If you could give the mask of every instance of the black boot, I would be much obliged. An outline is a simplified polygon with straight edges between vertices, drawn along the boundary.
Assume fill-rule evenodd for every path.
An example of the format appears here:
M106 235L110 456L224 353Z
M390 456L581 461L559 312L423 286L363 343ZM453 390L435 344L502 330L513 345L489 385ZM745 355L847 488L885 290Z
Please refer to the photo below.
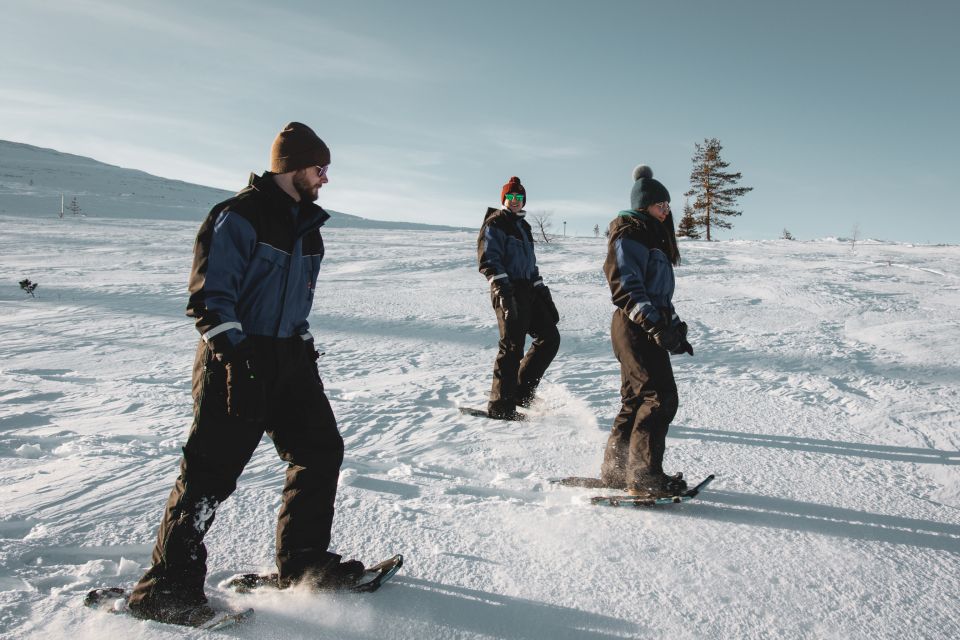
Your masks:
M668 489L675 491L678 493L682 493L687 490L688 486L686 481L683 478L682 471L675 474L669 475L664 474L665 483Z
M628 493L635 496L654 499L675 497L683 493L687 489L687 484L682 478L682 473L671 476L664 474L650 474L635 477L628 486Z
M189 626L200 626L215 616L217 612L207 604L206 598L202 595L198 597L183 597L179 594L162 590L156 590L151 598L130 602L128 606L132 615L138 618L158 621L162 623Z
M530 408L536 399L536 395L535 390L525 391L521 390L516 396L516 405L525 408Z
M519 420L523 417L516 412L516 403L512 400L497 400L495 401L489 401L487 410L489 417L496 419L509 420Z
M362 562L356 560L340 561L340 557L336 556L330 563L323 567L309 571L301 582L314 590L329 591L348 589L356 585L365 573L365 568Z
M666 429L649 423L635 428L630 438L627 468L626 489L632 495L654 498L674 496L677 492L675 480L663 473L662 462Z

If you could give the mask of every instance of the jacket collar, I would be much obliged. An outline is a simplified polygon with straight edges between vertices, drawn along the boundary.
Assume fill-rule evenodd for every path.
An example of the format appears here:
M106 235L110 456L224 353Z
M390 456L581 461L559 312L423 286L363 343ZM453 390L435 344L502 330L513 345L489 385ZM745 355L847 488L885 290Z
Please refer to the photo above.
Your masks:
M518 212L515 213L506 207L504 206L500 208L509 218L513 220L525 218L527 212L522 209Z
M288 211L293 207L299 207L300 214L297 227L311 229L320 227L330 218L330 214L314 202L295 201L292 197L279 187L273 177L275 174L265 171L261 177L251 172L248 187L262 193L268 200L271 206Z

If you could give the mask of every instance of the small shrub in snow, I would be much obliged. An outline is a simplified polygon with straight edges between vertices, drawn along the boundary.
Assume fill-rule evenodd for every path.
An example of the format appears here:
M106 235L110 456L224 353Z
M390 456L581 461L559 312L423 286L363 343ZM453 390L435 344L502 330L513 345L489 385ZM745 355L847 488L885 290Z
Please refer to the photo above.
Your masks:
M25 279L18 282L21 289L33 297L35 297L34 292L38 285L37 283L32 283L29 279Z

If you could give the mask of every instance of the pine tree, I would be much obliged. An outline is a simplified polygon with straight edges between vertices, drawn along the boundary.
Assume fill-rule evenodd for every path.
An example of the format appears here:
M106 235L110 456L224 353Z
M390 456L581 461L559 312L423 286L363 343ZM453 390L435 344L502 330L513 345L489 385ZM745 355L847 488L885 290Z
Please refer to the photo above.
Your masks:
M689 201L685 199L684 208L684 214L678 226L676 234L679 237L685 237L693 239L698 239L701 237L692 207L689 205Z
M697 226L703 226L706 231L706 240L711 241L711 227L728 229L732 228L732 224L724 218L738 216L742 213L734 208L737 199L752 190L752 187L738 187L734 186L742 177L741 173L724 171L730 165L721 159L720 152L722 148L719 139L711 138L695 144L695 153L692 159L693 167L690 178L691 188L684 196L694 196L693 211L692 215Z
M79 204L76 196L74 196L71 201L67 208L67 210L71 212L74 216L81 214L81 208Z

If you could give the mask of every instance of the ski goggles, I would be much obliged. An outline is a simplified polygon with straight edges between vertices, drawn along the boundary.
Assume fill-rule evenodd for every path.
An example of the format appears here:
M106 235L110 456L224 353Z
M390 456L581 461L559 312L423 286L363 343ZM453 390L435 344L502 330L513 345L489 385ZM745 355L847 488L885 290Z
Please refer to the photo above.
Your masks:
M505 195L505 200L510 201L518 201L522 202L525 198L524 194L509 193Z

